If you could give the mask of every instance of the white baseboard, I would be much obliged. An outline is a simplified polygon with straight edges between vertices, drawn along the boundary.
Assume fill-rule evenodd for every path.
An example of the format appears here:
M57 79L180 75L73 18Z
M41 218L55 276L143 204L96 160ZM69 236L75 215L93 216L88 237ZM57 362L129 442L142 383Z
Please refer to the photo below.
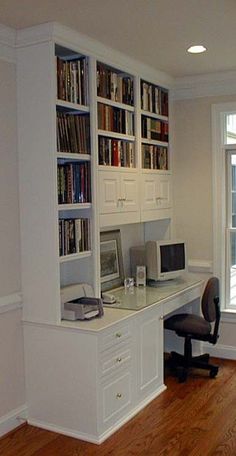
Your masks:
M214 346L210 346L209 344L203 344L203 353L206 352L210 354L212 356L220 358L236 360L236 347L224 345L218 343Z
M9 413L1 417L0 418L0 437L6 434L14 429L26 421L27 421L27 407L28 406L24 405L23 406L13 410Z

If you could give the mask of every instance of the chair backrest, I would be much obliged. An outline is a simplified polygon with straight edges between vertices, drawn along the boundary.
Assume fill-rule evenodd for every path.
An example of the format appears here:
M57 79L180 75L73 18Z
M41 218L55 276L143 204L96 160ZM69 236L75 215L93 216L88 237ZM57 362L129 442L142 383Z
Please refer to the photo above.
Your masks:
M219 336L218 333L219 329L220 317L219 292L219 278L213 277L208 280L202 298L201 306L203 315L206 320L211 323L215 321L213 332L208 337L208 341L213 344L216 344Z
M205 319L206 320L211 323L215 321L219 316L218 314L219 312L219 279L215 277L211 277L208 281L205 288L202 298L201 304L202 310L203 315Z

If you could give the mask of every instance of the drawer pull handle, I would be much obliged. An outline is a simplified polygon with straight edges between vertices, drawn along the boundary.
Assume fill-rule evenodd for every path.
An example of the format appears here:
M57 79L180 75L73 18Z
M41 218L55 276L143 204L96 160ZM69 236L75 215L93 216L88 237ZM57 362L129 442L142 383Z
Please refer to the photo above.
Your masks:
M117 399L119 399L123 396L122 395L121 393L117 393L116 396Z
M120 363L122 360L121 356L120 358L119 356L116 360L117 363Z
M116 333L116 337L119 338L123 335L120 333Z

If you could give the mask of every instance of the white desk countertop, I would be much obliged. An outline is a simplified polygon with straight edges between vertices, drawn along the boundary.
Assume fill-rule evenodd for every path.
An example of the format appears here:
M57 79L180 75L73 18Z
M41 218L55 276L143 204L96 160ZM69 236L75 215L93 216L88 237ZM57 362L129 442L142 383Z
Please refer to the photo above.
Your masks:
M116 298L116 303L104 305L104 314L102 318L96 318L86 321L68 321L62 320L60 326L67 328L71 328L91 332L95 332L103 330L111 326L135 315L139 311L143 311L148 307L155 305L161 305L178 296L185 292L190 291L195 288L203 287L203 280L190 275L166 282L159 282L157 286L153 287L148 286L144 287L134 287L133 291L126 292L124 288L120 288L112 291L112 293Z

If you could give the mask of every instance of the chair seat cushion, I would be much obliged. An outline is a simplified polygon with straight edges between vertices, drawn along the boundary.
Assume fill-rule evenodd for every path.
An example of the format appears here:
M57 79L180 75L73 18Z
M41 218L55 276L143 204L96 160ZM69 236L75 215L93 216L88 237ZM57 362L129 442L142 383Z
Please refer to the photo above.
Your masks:
M173 330L174 331L188 334L199 335L207 335L211 333L211 327L210 323L200 316L188 314L177 314L170 317L165 320L164 325L165 329Z

